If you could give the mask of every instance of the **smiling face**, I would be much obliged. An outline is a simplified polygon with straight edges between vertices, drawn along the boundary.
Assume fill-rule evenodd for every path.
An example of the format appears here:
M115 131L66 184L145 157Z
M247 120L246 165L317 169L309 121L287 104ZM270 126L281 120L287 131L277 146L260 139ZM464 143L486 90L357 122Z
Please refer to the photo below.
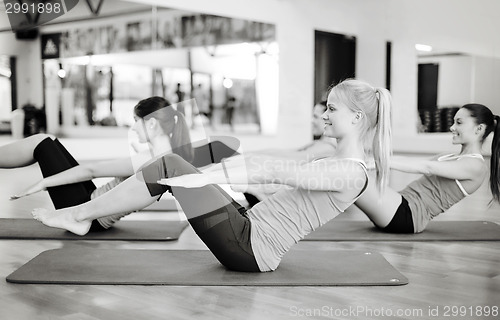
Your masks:
M324 122L324 135L328 137L335 138L341 138L347 133L353 130L355 121L356 113L350 109L338 99L332 91L328 96L327 103L327 110L323 113L322 118Z
M460 108L457 112L454 117L454 124L450 128L451 133L452 131L453 136L452 140L453 144L467 144L475 142L479 142L483 133L482 126L477 124L475 118L473 118L468 110L464 108Z

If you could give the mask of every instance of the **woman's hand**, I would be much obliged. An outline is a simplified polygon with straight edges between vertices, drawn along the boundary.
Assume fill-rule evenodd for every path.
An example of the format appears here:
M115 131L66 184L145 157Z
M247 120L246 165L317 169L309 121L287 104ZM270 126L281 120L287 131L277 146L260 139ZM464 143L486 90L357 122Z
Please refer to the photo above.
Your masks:
M44 180L43 179L38 182L27 189L15 195L11 196L10 200L15 200L41 191L45 191L46 189L46 187L44 183Z

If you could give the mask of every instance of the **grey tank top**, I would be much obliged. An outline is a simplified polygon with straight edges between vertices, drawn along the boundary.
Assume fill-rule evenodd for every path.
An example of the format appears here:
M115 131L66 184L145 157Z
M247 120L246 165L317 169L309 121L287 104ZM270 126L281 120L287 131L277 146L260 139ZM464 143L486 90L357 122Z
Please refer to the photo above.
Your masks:
M416 233L422 232L426 227L430 220L445 211L468 195L460 181L441 177L434 175L425 175L411 183L399 193L408 201L408 204L411 210L415 234ZM466 155L448 155L440 157L437 161L455 161L466 157L470 157L484 159L481 154L468 154Z
M276 269L285 253L295 244L308 234L335 217L355 202L367 187L368 177L365 164L361 159L343 159L357 162L363 168L366 178L365 185L358 196L346 202L338 198L338 193L330 191L314 191L302 189L282 190L256 205L247 212L251 225L251 242L256 261L261 271L271 271Z

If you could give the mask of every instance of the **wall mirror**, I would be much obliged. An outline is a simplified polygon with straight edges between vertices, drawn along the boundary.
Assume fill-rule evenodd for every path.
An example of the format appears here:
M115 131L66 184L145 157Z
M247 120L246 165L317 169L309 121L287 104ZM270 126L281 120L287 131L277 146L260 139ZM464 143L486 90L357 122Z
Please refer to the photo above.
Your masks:
M5 133L10 132L11 128L10 126L11 116L12 111L17 108L16 103L15 96L15 58L7 55L0 55L0 102L1 100L0 109L0 133Z
M480 103L489 107L494 113L498 114L500 110L500 92L498 88L500 81L500 59L495 57L474 55L463 52L459 52L426 46L417 45L418 75L418 109L421 123L419 127L419 132L433 133L438 132L449 132L449 128L453 123L453 117L460 106L469 103Z
M51 123L67 133L80 128L128 128L133 121L132 109L139 100L155 95L162 96L173 103L191 100L182 110L192 130L203 129L210 133L271 134L276 130L277 122L268 120L276 117L278 105L278 50L274 25L246 20L153 7L150 13L120 16L118 20L100 24L80 24L64 31L42 34L42 54L43 62L45 103L49 128Z

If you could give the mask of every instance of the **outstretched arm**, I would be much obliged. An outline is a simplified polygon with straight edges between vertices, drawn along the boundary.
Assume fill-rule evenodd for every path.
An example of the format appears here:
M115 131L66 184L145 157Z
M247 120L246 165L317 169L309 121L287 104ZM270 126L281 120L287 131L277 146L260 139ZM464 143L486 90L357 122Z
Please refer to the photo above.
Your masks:
M314 162L303 162L282 158L252 155L235 159L231 158L222 164L212 167L210 171L199 174L191 174L168 179L162 179L160 183L172 186L189 187L187 188L199 187L209 184L222 184L226 183L239 185L258 184L281 184L303 189L314 190L345 192L356 195L360 192L366 182L366 177L362 168L354 161L333 159Z
M317 158L330 157L334 155L336 151L336 142L331 138L323 138L326 140L315 140L312 142L297 149L281 149L261 150L254 154L266 155L284 158L297 160L298 161L305 161L309 162Z
M114 160L94 162L76 166L54 175L44 178L17 195L13 196L14 199L32 194L46 189L50 187L75 183L90 180L99 177L127 177L133 175L134 171L131 158L123 158Z
M448 161L424 160L404 157L406 158L395 158L391 159L390 167L393 169L404 172L431 175L435 175L450 179L467 180L473 179L481 176L484 169L484 165L482 160L473 158L463 158L457 161Z
M192 188L195 187L201 187L210 184L233 184L237 185L260 184L268 184L273 183L274 175L274 168L280 159L270 155L258 154L247 154L245 155L237 155L223 160L219 163L208 167L199 174L190 174L168 179L163 179L158 183L174 186L179 186ZM288 165L295 167L300 163L295 160L287 159Z

